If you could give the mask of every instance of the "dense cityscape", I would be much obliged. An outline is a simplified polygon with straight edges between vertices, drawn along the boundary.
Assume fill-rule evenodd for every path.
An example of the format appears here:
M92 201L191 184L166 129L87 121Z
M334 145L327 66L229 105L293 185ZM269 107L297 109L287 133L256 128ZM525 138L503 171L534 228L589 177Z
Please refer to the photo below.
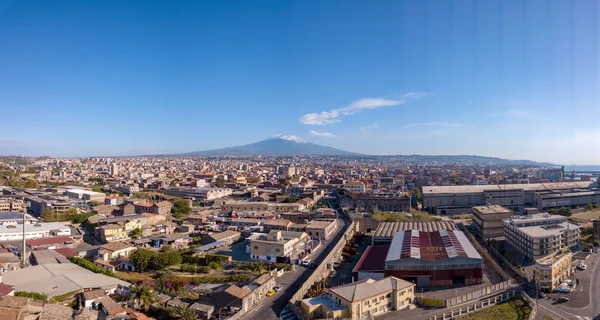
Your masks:
M568 316L568 308L579 308L583 317L599 313L596 294L590 283L595 278L596 250L600 236L598 173L570 171L558 166L467 163L450 164L447 160L417 163L392 157L329 156L192 156L61 158L0 157L0 237L2 278L0 308L3 320L15 313L44 319L264 319L375 318L448 319L505 303L517 304L528 314Z
M600 0L433 0L210 1L204 0L0 1L0 320L600 320L600 127Z

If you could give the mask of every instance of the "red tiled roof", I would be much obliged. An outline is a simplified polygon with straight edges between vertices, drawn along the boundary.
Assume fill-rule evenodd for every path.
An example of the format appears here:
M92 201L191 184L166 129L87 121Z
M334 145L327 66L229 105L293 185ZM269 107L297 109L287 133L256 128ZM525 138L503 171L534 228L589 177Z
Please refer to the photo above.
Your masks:
M353 270L353 272L366 271L383 271L384 269L385 261L390 245L376 245L374 246L369 246Z
M63 237L43 238L39 239L27 240L27 245L32 246L39 246L55 244L61 244L67 242L71 242L73 241L71 237L65 236L61 236Z
M59 248L53 250L60 254L68 258L69 257L76 256L78 255L77 252L76 252L70 248Z
M1 283L0 284L0 298L2 298L6 296L14 290L14 286Z

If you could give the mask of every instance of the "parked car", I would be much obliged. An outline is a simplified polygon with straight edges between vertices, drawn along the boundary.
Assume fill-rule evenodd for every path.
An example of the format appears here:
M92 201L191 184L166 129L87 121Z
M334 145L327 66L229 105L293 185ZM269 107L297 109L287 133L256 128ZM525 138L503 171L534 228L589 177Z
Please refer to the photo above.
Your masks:
M273 289L275 292L279 292L282 288L282 286L280 285L278 285L273 288Z
M569 298L567 297L560 297L555 301L560 302L565 302L569 301Z
M573 289L571 289L567 287L557 287L559 288L555 288L554 291L557 292L565 293L569 293L573 292Z
M273 290L269 290L266 294L267 297L270 297L274 295L275 293L275 291Z
M582 263L579 267L580 270L586 270L587 269L587 265L586 265Z
M339 262L334 262L333 264L333 268L337 270L341 265L341 263Z
M302 260L301 264L304 266L309 266L311 262L311 260L309 259L304 259L306 260Z
M539 293L539 297L542 298L546 298L547 295L543 292L540 291Z

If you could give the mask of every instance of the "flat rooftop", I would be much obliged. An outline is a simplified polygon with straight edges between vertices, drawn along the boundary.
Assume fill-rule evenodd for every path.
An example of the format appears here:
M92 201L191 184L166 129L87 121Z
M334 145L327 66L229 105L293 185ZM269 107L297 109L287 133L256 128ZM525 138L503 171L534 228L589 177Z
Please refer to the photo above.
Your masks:
M560 253L559 253L542 258L536 260L536 263L544 265L551 265L558 261L564 257L573 254L569 251L566 252Z
M534 238L543 238L548 237L555 236L559 234L568 229L573 230L581 228L577 225L572 223L566 222L562 222L562 223L550 225L533 226L523 227L519 227L518 229L527 235Z
M479 193L487 191L517 190L532 191L556 190L567 189L586 188L590 188L593 186L597 186L592 182L585 181L587 182L568 182L546 183L522 184L511 184L489 185L476 185L454 186L423 186L423 195L446 194L471 193Z
M484 215L491 214L502 214L513 213L513 211L499 205L492 205L488 206L478 206L472 207L473 211L477 211L479 213Z

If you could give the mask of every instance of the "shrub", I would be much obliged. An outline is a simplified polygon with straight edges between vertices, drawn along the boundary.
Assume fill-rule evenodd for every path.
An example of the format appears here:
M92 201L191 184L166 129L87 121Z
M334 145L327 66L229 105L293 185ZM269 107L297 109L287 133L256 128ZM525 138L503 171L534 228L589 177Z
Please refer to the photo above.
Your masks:
M48 299L47 295L35 292L23 291L16 291L14 294L14 296L24 297L31 298L35 300L44 300L44 301L48 300Z
M111 277L115 277L115 274L111 271L106 270L97 266L91 262L85 259L77 257L69 257L68 259L72 262L78 265L95 273L98 273L106 275Z

